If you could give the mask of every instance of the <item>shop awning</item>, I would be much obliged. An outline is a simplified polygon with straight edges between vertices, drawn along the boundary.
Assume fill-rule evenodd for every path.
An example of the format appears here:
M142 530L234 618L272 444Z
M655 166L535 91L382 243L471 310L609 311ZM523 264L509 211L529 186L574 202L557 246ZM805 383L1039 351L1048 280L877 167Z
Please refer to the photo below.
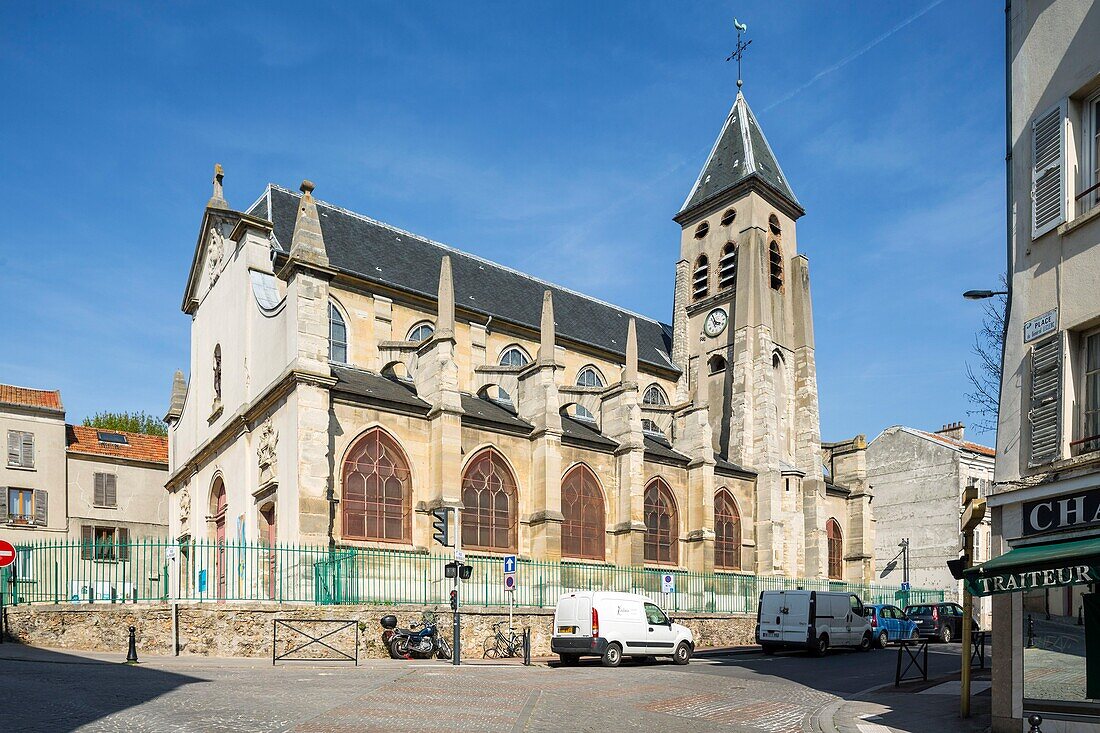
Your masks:
M1100 582L1100 537L1074 541L1038 544L1014 548L998 557L964 571L964 579L968 589L973 595L984 596L1002 593L1019 592L1039 588L1093 583Z

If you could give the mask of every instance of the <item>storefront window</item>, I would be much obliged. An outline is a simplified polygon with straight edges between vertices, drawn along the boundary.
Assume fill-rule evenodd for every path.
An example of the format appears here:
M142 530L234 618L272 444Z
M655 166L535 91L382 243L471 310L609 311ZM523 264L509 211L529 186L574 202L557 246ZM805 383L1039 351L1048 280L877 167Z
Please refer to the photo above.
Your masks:
M1089 686L1086 658L1086 627L1099 621L1089 611L1087 601L1089 587L1084 586L1067 586L1024 592L1024 636L1023 675L1025 699L1048 706L1061 702L1082 703L1095 700L1100 691L1088 688L1098 686L1095 682Z

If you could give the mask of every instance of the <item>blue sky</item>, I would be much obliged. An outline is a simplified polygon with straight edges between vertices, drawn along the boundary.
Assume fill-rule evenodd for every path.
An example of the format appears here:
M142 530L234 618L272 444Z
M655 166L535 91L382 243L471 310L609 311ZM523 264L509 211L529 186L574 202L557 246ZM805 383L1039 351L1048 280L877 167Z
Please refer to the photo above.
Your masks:
M270 180L291 188L310 177L318 197L665 321L669 320L679 227L671 220L693 183L735 95L733 15L748 23L752 44L744 64L745 94L807 213L798 226L799 247L811 260L823 439L835 440L901 423L927 429L967 417L965 367L981 307L960 298L963 289L994 286L1004 268L1004 9L992 2L406 3L281 3L0 3L0 164L8 213L0 233L0 307L7 328L0 354L0 382L61 389L70 422L103 409L165 411L173 370L188 363L189 318L178 310L214 162L224 164L229 204L245 208Z

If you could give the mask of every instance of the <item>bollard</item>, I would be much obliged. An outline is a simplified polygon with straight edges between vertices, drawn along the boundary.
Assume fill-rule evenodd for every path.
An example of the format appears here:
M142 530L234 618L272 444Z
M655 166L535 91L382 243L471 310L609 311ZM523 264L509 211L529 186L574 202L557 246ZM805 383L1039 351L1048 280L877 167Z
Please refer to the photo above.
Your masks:
M530 634L530 628L525 626L523 633L523 664L530 667L531 661Z
M1033 714L1028 717L1028 723L1030 724L1029 733L1042 733L1040 727L1043 718L1037 714Z
M1034 630L1033 617L1029 613L1027 621L1027 639L1026 648L1034 648Z
M129 664L134 664L138 663L138 659L136 647L136 626L129 626L129 638L128 651L126 661Z

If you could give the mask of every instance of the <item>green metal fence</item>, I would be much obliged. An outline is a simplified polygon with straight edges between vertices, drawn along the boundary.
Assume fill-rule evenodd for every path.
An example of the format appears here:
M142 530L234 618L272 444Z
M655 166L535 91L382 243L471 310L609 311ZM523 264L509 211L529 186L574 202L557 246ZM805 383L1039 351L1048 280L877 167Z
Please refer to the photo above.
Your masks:
M124 544L95 544L76 541L28 543L17 547L17 564L0 571L5 603L122 603L184 601L268 601L325 604L387 604L446 605L453 581L444 579L444 565L453 558L447 555L381 549L201 542L173 543L162 540L139 540ZM598 563L519 561L513 602L518 606L552 608L560 594L574 590L607 590L645 594L670 610L694 612L755 613L757 598L761 590L786 589L830 590L856 593L867 603L903 603L900 587L732 573L701 574L669 569L613 566ZM472 579L463 583L463 604L498 607L508 605L500 558L467 554L466 562L474 567ZM943 601L944 592L914 589L907 594L910 603ZM675 592L663 593L662 575L673 575Z

